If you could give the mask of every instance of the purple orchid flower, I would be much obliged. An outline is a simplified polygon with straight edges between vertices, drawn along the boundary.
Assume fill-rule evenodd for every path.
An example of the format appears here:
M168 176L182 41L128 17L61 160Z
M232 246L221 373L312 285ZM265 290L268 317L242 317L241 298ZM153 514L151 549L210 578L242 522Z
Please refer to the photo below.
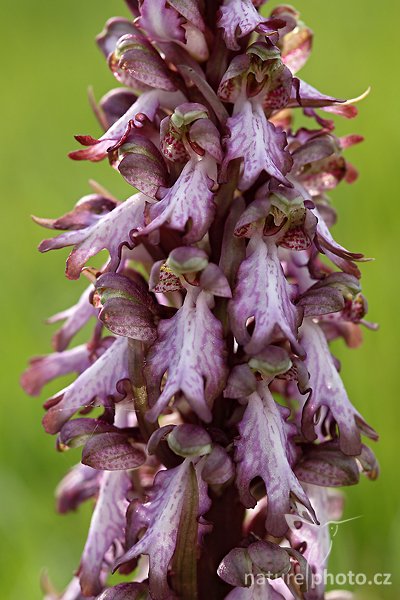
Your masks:
M337 219L327 194L342 182L353 183L358 174L343 155L345 149L363 140L359 135L335 136L333 121L321 116L320 110L348 118L356 116L355 103L324 94L296 76L311 54L313 33L291 6L278 6L267 16L260 12L264 0L126 0L132 19L112 18L96 41L120 87L91 103L103 132L75 137L84 148L70 152L72 160L108 161L134 190L121 202L94 183L94 193L83 197L70 212L57 219L34 219L42 226L62 233L40 243L40 251L71 247L65 275L72 280L84 273L91 283L73 306L49 318L50 323L64 322L53 337L54 353L33 359L22 377L23 388L36 396L50 380L74 372L77 379L45 402L44 428L57 436L58 451L82 447L81 461L62 479L55 496L60 514L76 509L86 500L95 499L94 511L76 575L62 595L47 580L42 583L47 600L192 600L215 599L328 600L323 583L315 584L309 575L325 571L331 544L327 524L340 518L342 502L330 489L358 483L361 473L374 480L379 470L374 454L363 444L362 435L377 440L377 435L350 402L328 343L341 336L351 348L361 343L360 326L375 327L366 321L367 302L361 292L359 263L368 259L336 242L330 229ZM88 343L69 347L76 334L95 323ZM110 258L101 269L87 263L104 249ZM113 585L111 574L117 570L131 580ZM301 110L310 126L297 128L295 119ZM293 581L300 573L302 584Z

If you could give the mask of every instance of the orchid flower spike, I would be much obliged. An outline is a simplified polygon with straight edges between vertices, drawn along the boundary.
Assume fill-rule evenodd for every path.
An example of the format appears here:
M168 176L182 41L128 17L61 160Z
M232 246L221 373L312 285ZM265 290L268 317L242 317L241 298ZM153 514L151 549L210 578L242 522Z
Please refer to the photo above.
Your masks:
M44 581L46 598L64 600L185 600L326 599L322 576L331 547L328 524L341 519L342 499L330 489L357 483L362 472L372 480L378 475L377 461L362 436L377 440L377 435L349 399L328 343L341 336L351 348L359 344L368 304L361 292L359 264L366 260L362 253L347 249L330 233L337 216L328 194L342 182L353 183L358 173L345 157L345 149L363 140L359 135L337 137L332 114L351 119L358 113L353 102L323 94L297 76L311 53L313 34L294 9L284 4L266 15L263 0L126 0L132 17L110 19L96 41L119 85L93 104L102 132L75 136L81 146L70 153L72 160L107 161L126 180L126 199L120 201L97 184L70 212L56 219L34 218L41 225L59 233L40 243L40 252L70 247L65 274L74 281L83 273L91 283L74 305L52 317L49 322L63 322L53 338L54 353L33 359L21 379L26 392L37 396L49 380L73 372L76 380L45 402L44 429L57 437L57 450L81 447L82 461L68 473L57 489L57 509L63 514L94 498L95 508L76 574L65 592L60 594ZM93 327L88 343L69 347L83 327ZM90 267L91 259L105 249L109 258L101 269ZM115 583L110 575L116 571L126 576L125 583ZM306 116L307 127L297 127L297 115Z

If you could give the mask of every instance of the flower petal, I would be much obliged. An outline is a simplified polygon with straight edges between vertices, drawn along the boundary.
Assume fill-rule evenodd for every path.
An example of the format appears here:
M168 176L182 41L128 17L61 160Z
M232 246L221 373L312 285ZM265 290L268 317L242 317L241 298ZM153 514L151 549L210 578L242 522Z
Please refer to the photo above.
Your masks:
M128 183L150 197L154 197L161 186L165 187L168 182L168 172L164 161L160 152L154 144L144 136L133 131L131 126L131 132L128 131L125 139L121 145L114 146L110 151L116 155L115 163L118 167L120 173Z
M221 163L223 159L223 155L220 142L220 135L218 130L211 120L203 118L198 120L191 126L189 131L190 143L195 144L200 148L207 152L219 163Z
M288 67L293 74L300 70L306 63L311 53L313 38L313 32L301 20L297 20L297 26L291 31L284 35L280 43L282 56L282 60Z
M139 25L152 40L164 42L173 41L185 42L185 31L182 26L183 20L176 10L171 6L167 6L166 0L143 0L140 9L140 17L138 21Z
M230 373L224 393L224 397L235 399L240 399L249 396L256 391L256 378L248 364L242 364L234 367Z
M110 127L101 137L97 140L88 136L77 136L77 140L88 148L69 153L69 157L75 160L89 160L97 162L103 159L107 156L108 149L116 145L123 137L131 121L138 128L143 127L143 120L136 117L139 115L145 115L150 122L153 122L157 111L160 105L167 107L175 105L175 102L183 101L183 95L179 92L167 92L159 90L149 90L142 93L136 100Z
M180 280L167 265L165 261L157 261L152 267L149 280L149 289L155 293L165 293L183 290L183 287Z
M345 273L340 273L336 272L328 275L323 279L317 282L298 298L296 304L304 309L304 317L318 316L342 311L346 305L351 315L353 307L353 298L359 296L360 288L359 280L352 275ZM360 315L365 316L363 301L359 305L362 311ZM357 308L354 313L357 314Z
M231 298L233 296L227 279L219 266L213 263L209 263L200 276L200 287L204 290L216 296L227 298Z
M74 336L83 328L90 318L96 316L98 311L93 306L90 301L90 297L93 291L92 286L89 286L83 293L76 304L68 309L54 315L46 321L51 324L64 320L66 321L61 328L57 331L53 337L53 345L59 353L65 350Z
M351 404L329 349L328 343L321 328L310 319L306 319L301 328L301 342L307 354L306 365L310 375L309 384L312 392L303 409L302 424L303 433L307 439L311 441L315 439L315 413L323 406L327 407L338 427L340 448L344 454L357 456L361 451L361 432L373 439L377 439L377 434L365 422L361 416Z
M345 102L345 100L341 100L331 96L328 96L320 92L310 85L299 79L297 79L293 86L292 93L292 98L290 104L292 106L296 106L318 108L323 108L341 104Z
M73 245L74 247L67 260L66 275L71 279L78 279L82 269L88 260L106 247L110 254L110 261L107 267L108 270L116 270L120 262L121 251L123 246L132 248L134 244L132 240L131 233L143 224L145 197L140 194L135 194L119 205L112 211L93 224L80 230L66 232L54 238L45 240L38 246L41 252L62 248Z
M105 472L102 477L99 494L91 521L88 536L82 556L79 572L79 577L83 594L87 596L101 594L103 587L100 581L100 575L106 553L114 542L122 537L125 524L125 515L128 504L126 497L131 484L130 480L125 471L118 471L114 472Z
M168 69L167 65L157 51L140 31L136 30L134 34L128 34L119 39L115 48L114 57L119 69L131 76L136 80L155 89L172 92L177 90L174 80L174 73Z
M111 90L104 95L97 104L95 100L92 96L90 96L92 107L100 124L106 131L124 115L135 102L138 99L132 90L125 88L117 88Z
M56 501L57 511L62 514L77 510L80 504L88 499L97 496L101 478L101 474L97 471L88 466L79 463L72 468L62 480L57 487L56 492Z
M187 163L178 179L172 188L170 188L162 200L152 205L149 210L151 220L150 224L140 231L140 235L147 235L164 225L179 231L188 230L183 239L186 243L192 243L201 239L207 231L212 221L215 212L214 195L211 190L212 182L208 174L209 168L209 159L203 159L196 162L192 160Z
M290 287L283 272L278 256L277 248L274 241L268 238L264 241L260 235L250 241L248 248L248 256L242 263L238 271L237 282L233 297L229 305L229 314L232 330L238 342L245 347L246 351L252 354L258 353L280 336L287 338L297 354L303 354L302 350L297 341L297 330L299 323L299 313L291 301L290 294ZM255 319L254 330L251 337L247 329L248 320L252 317Z
M318 445L311 445L306 449L304 454L296 466L295 473L299 480L302 482L325 487L338 487L357 484L359 480L359 469L355 458L346 455L341 452L336 442L326 442Z
M113 199L96 194L91 194L83 197L79 200L71 211L56 219L47 219L32 217L37 224L50 229L59 230L79 230L90 226L94 224L117 207L118 202Z
M269 533L277 537L283 535L287 529L284 515L290 513L292 496L298 500L313 517L313 509L304 491L293 472L288 460L289 453L286 419L289 412L275 402L266 383L259 383L256 392L249 396L246 410L239 426L240 438L235 444L235 460L237 464L237 477L236 481L242 503L248 508L256 506L256 501L249 490L252 479L260 476L265 483L268 501L266 523L266 528Z
M168 445L174 453L185 458L193 458L210 454L212 450L212 441L210 436L204 428L200 426L186 423L186 424L176 426L167 436Z
M242 587L246 586L246 581L245 576L252 573L252 561L246 548L234 548L223 559L218 568L218 574L221 579L232 586Z
M148 554L150 562L150 585L151 595L154 600L163 600L170 597L171 593L167 580L168 568L175 551L178 538L178 531L182 512L187 498L191 493L193 485L197 485L196 479L193 480L194 467L190 459L186 459L180 466L172 469L161 471L157 474L154 484L152 497L147 504L138 506L138 510L146 512L147 529L143 536L117 561L115 568L143 554ZM199 508L203 503L199 500Z
M236 40L244 37L254 31L265 19L258 13L251 0L224 0L220 10L220 16L216 26L223 29L223 37L227 46L231 50L240 50L240 46Z
M115 340L105 352L70 385L48 401L46 405L48 411L43 420L44 427L48 433L57 433L61 428L76 411L91 404L96 397L101 404L105 402L109 396L117 396L117 382L128 378L128 343L126 338L121 337Z
M223 485L232 479L235 473L235 469L232 460L226 450L222 446L214 445L211 453L206 460L202 472L202 479L211 485Z
M286 134L276 129L272 123L268 121L260 104L246 100L234 116L228 119L227 126L230 132L230 136L226 141L226 155L223 166L225 170L229 162L237 158L243 158L244 162L239 184L239 189L246 190L252 186L263 171L289 187L293 187L285 176L293 165L290 153L285 149L287 142Z
M182 393L192 408L202 420L209 422L211 418L211 408L213 400L221 393L225 383L227 372L225 361L225 348L221 323L211 312L207 303L207 294L201 291L196 299L189 290L182 307L173 318L161 321L158 328L158 339L151 348L147 357L146 378L148 382L151 407L147 417L154 422L175 394ZM168 371L167 381L160 396L161 380Z
M199 4L198 0L168 0L168 3L188 21L194 25L203 32L205 28L204 22L199 9Z
M340 514L337 514L337 493L329 491L323 487L319 487L312 485L306 485L305 488L315 508L320 524L316 525L302 519L296 521L297 517L293 517L293 520L289 520L290 526L290 530L288 535L292 548L299 548L300 546L304 549L303 556L307 561L310 569L315 576L311 578L312 586L304 596L309 600L322 600L326 598L325 593L325 583L324 574L327 568L328 560L331 551L332 545L330 534L330 527L334 526ZM301 522L301 528L297 527ZM344 503L339 500L341 505Z
M142 583L122 583L115 586L104 591L96 600L151 600L146 584Z
M197 273L204 270L207 266L209 262L208 256L206 252L196 247L184 246L176 248L170 252L166 265L178 276L191 273Z
M240 54L235 56L230 63L219 84L218 93L219 98L225 102L233 103L237 101L240 96L244 77L250 66L250 54Z
M108 20L103 31L95 38L100 49L107 59L115 50L116 44L121 37L127 34L136 33L137 29L133 24L131 20L120 17L115 17Z
M90 352L86 344L80 346L61 352L57 352L49 355L32 358L29 367L23 374L21 378L21 384L26 393L35 396L39 395L44 385L54 379L61 376L72 373L81 373L90 366Z
M89 418L76 418L66 423L61 430L57 440L57 449L64 450L70 448L75 448L83 445L90 439L94 437L92 436L103 434L107 432L115 433L119 433L120 430L105 420Z

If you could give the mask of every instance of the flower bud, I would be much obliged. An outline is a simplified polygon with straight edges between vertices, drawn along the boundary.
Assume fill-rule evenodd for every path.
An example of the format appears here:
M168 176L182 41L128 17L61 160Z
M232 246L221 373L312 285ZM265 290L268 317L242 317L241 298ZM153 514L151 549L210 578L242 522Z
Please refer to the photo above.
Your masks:
M174 453L184 457L193 457L206 455L211 453L212 449L212 440L208 433L200 426L188 424L186 424L175 427L172 432L168 435L167 440L169 447Z
M204 251L195 247L190 247L184 246L175 249L171 252L167 260L167 268L168 266L175 275L182 275L186 273L192 273L201 271L207 267L208 263L208 256Z

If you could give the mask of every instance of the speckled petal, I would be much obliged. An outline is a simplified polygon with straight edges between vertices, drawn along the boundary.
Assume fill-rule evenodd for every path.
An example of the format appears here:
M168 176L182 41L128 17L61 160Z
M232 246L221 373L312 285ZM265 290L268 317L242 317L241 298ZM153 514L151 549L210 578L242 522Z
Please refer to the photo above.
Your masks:
M313 509L304 491L293 472L288 459L288 436L286 422L289 412L275 402L266 384L261 382L257 387L257 391L249 396L247 407L239 427L240 438L235 444L235 461L237 465L237 475L236 482L242 503L249 508L253 507L257 504L250 491L251 481L256 477L261 477L265 483L268 501L266 528L269 533L277 537L286 533L287 525L284 515L290 513L291 507L291 497L294 496L303 507L305 511L313 515Z
M66 274L71 279L78 279L83 268L87 261L102 250L107 249L110 255L110 261L107 267L108 270L116 270L120 262L122 246L127 246L131 248L135 245L130 234L143 225L145 197L140 194L135 194L90 226L81 229L69 231L54 238L44 240L38 248L42 252L71 246L75 246L67 260Z
M102 592L103 588L99 578L105 555L115 540L121 539L125 522L125 514L128 504L126 500L127 493L131 485L130 479L124 471L103 473L99 493L92 519L79 570L79 577L82 591L85 596L96 595Z
M231 50L239 50L240 46L237 40L253 32L265 19L258 13L251 0L224 0L220 10L220 17L217 24L218 27L223 29L223 36L227 47Z
M43 420L46 431L50 433L57 433L70 417L81 408L88 407L96 398L101 405L108 397L118 395L116 387L119 381L128 378L128 344L126 338L121 337L115 340L105 352L71 384L47 402L48 411Z
M238 342L245 346L247 352L254 354L261 351L277 337L287 337L296 353L303 354L297 340L297 328L299 324L299 314L292 302L290 286L285 277L278 256L278 251L273 239L264 239L259 235L252 239L248 247L246 260L242 262L238 272L237 281L233 297L229 306L229 315L232 329ZM252 316L255 320L254 331L250 334L247 329L247 323Z
M189 291L182 307L173 318L161 321L158 328L158 339L151 348L147 358L146 375L152 407L148 414L148 419L155 420L174 395L181 392L199 417L207 422L211 420L211 409L213 400L222 392L227 375L227 367L225 363L225 347L222 335L222 325L211 312L207 302L207 293L201 292L196 298L193 292ZM168 371L167 381L160 396L161 377Z
M163 199L152 205L149 210L151 222L145 228L140 231L140 235L147 235L165 225L180 231L188 230L184 238L184 242L191 243L199 240L204 236L212 221L215 212L214 195L211 190L212 182L208 174L210 159L205 159L198 161L189 161L186 165L173 187L169 189Z
M302 420L302 427L304 435L310 440L315 439L315 426L314 417L319 408L326 405L338 426L340 447L345 454L352 455L359 455L361 451L361 432L373 439L378 438L374 430L367 425L362 417L351 404L329 349L328 343L322 329L310 319L306 319L301 328L301 342L307 354L306 365L310 375L309 385L312 391L311 396L304 406Z
M239 184L240 190L247 190L253 185L263 171L289 187L292 186L285 176L293 165L290 153L285 149L287 145L286 133L276 129L274 125L266 118L262 107L259 103L246 100L235 112L234 116L228 119L227 124L230 134L226 141L226 154L223 166L225 170L229 162L237 158L243 158L243 166Z
M192 475L194 470L191 459L187 459L179 466L172 469L161 471L157 474L154 484L152 498L148 503L137 508L146 514L147 529L143 536L117 561L115 568L143 554L148 554L150 563L150 587L152 598L156 600L163 600L172 596L172 592L167 581L168 568L175 551L178 537L178 529L182 511L193 481ZM200 511L198 517L202 515L201 508L208 509L209 503L199 498L198 504ZM206 491L202 492L199 488L200 495L205 495Z

